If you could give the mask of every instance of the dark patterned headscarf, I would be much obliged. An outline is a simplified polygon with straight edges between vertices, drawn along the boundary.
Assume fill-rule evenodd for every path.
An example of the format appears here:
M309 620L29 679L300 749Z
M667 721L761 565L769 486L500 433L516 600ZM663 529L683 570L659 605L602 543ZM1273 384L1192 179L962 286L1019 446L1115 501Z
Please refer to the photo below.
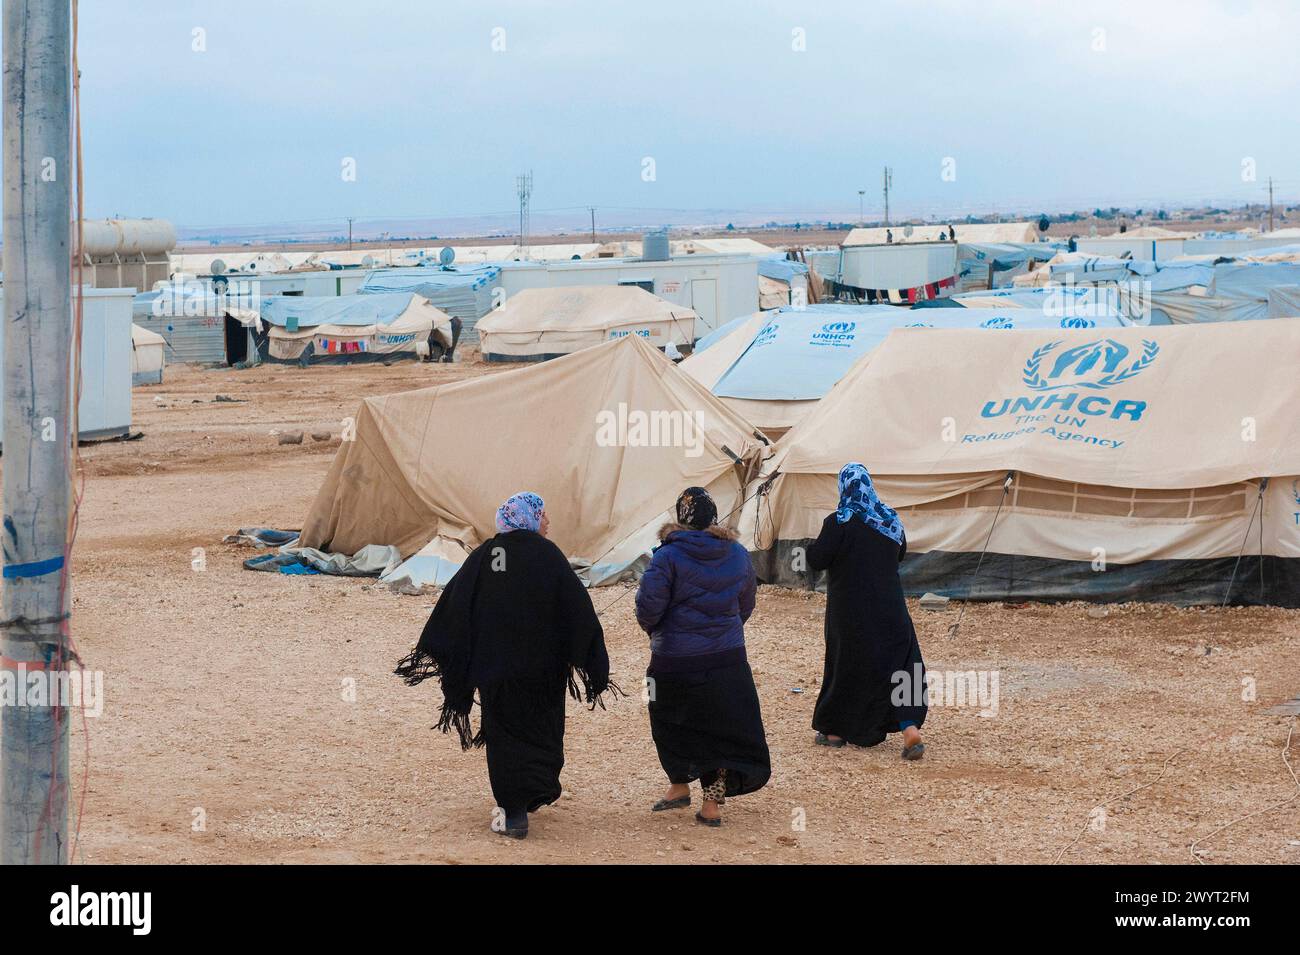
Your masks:
M896 511L880 500L865 466L852 461L841 469L838 480L840 499L836 514L837 523L844 524L856 517L896 543L901 543L904 531Z
M715 523L717 518L717 509L715 503L707 491L703 487L693 486L683 491L676 502L676 514L678 523L697 530L701 530Z

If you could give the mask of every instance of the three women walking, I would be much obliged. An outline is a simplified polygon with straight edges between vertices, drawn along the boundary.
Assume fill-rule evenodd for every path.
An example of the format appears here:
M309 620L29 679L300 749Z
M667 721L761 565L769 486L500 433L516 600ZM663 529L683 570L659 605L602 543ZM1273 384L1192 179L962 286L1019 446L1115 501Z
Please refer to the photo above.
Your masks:
M813 571L827 570L827 599L824 625L826 652L822 683L812 722L818 744L841 748L847 743L868 747L884 742L888 733L903 733L903 758L920 759L925 749L919 730L927 714L924 668L920 648L904 597L898 567L906 553L906 537L897 513L880 500L864 465L854 462L842 467L838 480L840 497L837 509L825 518L818 539L807 548L807 565Z
M411 686L437 676L444 694L437 728L457 732L462 748L485 747L490 785L499 809L493 830L519 839L528 835L528 814L560 798L566 691L594 709L607 693L622 694L611 680L603 630L589 596L560 549L547 539L549 520L541 497L527 491L510 497L496 512L496 534L473 551L443 590L415 648L395 671ZM717 828L726 799L761 789L771 778L770 757L755 684L746 653L744 627L756 605L756 579L749 553L719 520L715 503L703 487L689 487L676 499L675 521L660 528L659 542L635 596L636 621L651 639L646 675L651 736L669 786L651 809L657 812L691 807L691 782L702 786L698 823ZM907 544L897 513L879 500L864 465L850 462L839 473L840 502L806 552L810 569L828 571L824 676L813 716L817 744L875 746L890 733L902 732L906 759L919 759L925 750L919 731L926 715L924 665L897 571ZM480 729L473 732L469 715L478 693Z

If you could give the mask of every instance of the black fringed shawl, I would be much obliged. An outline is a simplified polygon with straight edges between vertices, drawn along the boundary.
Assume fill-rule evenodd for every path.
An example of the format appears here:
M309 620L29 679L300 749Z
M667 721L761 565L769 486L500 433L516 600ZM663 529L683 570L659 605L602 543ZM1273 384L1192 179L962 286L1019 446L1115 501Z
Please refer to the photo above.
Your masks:
M602 628L589 596L557 546L532 531L519 530L493 537L473 551L443 590L415 649L398 663L395 673L411 686L435 676L441 680L443 699L437 728L447 733L454 725L463 749L483 745L482 730L474 734L469 721L476 688L506 688L513 705L526 708L566 685L574 698L591 706L604 706L603 693L622 694L609 677L609 664Z

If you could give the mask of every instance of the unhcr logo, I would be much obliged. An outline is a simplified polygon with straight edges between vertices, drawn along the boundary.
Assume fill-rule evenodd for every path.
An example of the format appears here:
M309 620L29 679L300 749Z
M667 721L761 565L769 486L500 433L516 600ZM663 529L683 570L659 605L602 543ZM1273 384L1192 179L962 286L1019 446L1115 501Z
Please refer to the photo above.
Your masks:
M986 320L980 323L980 328L999 329L1014 329L1014 324L1011 319L1004 317L995 317Z
M780 326L775 322L768 322L758 333L755 337L752 343L753 348L769 344L774 341Z
M833 322L824 324L821 329L813 334L810 339L810 344L817 345L827 345L837 347L846 347L854 341L855 337L856 322L850 321L846 322Z
M602 410L597 413L595 421L597 426L596 443L602 447L660 447L683 448L686 457L693 458L702 456L704 448L704 424L702 411L671 410L653 411L630 410L625 402L620 402L615 410Z
M1023 383L1039 394L986 402L981 412L983 418L992 418L1009 414L1015 417L1016 424L1033 426L1046 419L1048 413L1056 413L1055 423L1082 429L1088 419L1103 416L1116 420L1126 417L1138 422L1147 407L1147 401L1124 399L1113 400L1109 397L1088 393L1108 388L1133 379L1153 363L1160 351L1155 341L1143 340L1141 353L1133 358L1128 347L1110 338L1088 342L1058 351L1064 340L1051 342L1035 350L1025 364L1022 376ZM1117 448L1123 443L1073 432L1060 433L1049 427L1043 434L1063 440L1077 440ZM995 436L967 436L966 440L985 440Z
M1139 374L1153 363L1159 352L1158 346L1154 341L1144 340L1142 354L1132 361L1128 361L1130 350L1124 345L1110 338L1075 346L1053 355L1054 350L1064 342L1058 341L1049 343L1035 350L1026 363L1022 377L1025 384L1033 390L1046 391L1069 388L1104 389L1131 379Z

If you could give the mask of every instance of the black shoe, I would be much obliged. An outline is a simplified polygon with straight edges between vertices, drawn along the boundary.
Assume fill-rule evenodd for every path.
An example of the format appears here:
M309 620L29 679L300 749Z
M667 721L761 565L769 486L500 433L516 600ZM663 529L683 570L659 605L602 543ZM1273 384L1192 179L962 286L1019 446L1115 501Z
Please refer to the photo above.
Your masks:
M500 835L519 840L525 839L528 835L529 825L527 813L523 812L516 814L506 814L505 829L495 830Z
M919 741L918 743L910 746L905 746L901 754L903 759L911 761L919 760L923 757L925 750L925 744Z
M686 796L675 798L677 799L660 799L652 805L652 812L658 812L690 807L691 798L688 793Z
M825 746L833 748L841 748L846 745L846 741L842 737L836 740L832 740L824 733L818 732L815 737L815 745Z
M700 812L696 812L695 817L696 822L703 825L714 828L720 827L722 824L722 820L720 817L716 818L705 818Z

